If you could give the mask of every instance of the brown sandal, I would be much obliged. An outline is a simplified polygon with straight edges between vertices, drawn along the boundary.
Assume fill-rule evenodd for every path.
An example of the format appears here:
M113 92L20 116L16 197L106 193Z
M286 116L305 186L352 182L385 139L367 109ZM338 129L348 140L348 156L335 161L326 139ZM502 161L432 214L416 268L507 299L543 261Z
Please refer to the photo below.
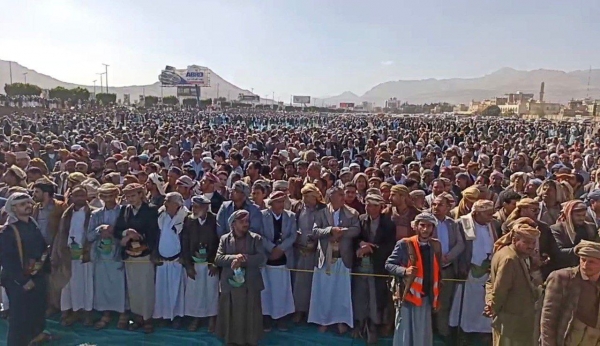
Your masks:
M188 331L193 332L197 331L199 327L200 319L198 318L194 318L191 323L190 323L188 327Z
M150 334L154 332L154 328L152 322L149 321L145 321L143 325L144 333L149 334Z
M94 329L96 330L100 330L106 328L111 321L111 319L112 318L103 316L98 322L94 324Z
M117 324L117 329L126 329L129 323L129 319L127 315L123 314L122 313L119 317Z

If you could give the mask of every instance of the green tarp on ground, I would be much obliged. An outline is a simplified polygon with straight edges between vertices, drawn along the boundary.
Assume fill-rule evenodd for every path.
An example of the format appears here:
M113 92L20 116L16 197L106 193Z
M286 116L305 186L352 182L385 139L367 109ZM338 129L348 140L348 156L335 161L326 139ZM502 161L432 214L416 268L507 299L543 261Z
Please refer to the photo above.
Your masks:
M106 330L96 331L91 328L83 327L80 323L68 328L62 327L57 321L48 320L47 329L61 336L60 340L45 344L53 346L74 346L86 343L91 345L104 346L162 346L169 345L186 346L190 345L213 346L221 346L222 342L204 329L192 333L184 329L176 330L169 328L157 328L154 334L146 335L140 331L133 332L118 330L112 325ZM269 346L311 346L315 345L338 346L345 346L366 345L362 340L355 340L348 336L339 336L333 330L324 334L318 333L316 326L301 326L293 328L286 332L273 331L266 334L260 345ZM0 324L0 346L6 346L7 321L3 320ZM379 345L393 345L390 338L380 340Z

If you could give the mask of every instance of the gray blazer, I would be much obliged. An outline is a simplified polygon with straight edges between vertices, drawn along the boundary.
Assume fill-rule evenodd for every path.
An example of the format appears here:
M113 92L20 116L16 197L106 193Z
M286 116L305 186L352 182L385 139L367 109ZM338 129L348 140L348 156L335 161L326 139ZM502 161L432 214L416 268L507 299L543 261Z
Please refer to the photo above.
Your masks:
M457 222L449 217L447 216L443 222L448 230L449 246L449 251L447 254L449 260L452 264L455 272L457 273L458 267L458 261L461 255L464 251L466 246L464 236L462 233L462 231ZM437 233L437 227L434 232L433 237L439 240L439 237Z
M260 269L266 264L266 258L264 252L261 236L251 232L247 232L247 246L245 254L248 254L248 260L241 266L246 270L244 286L248 287L249 290L260 291L264 290L264 285ZM233 277L234 273L230 266L233 261L235 256L240 253L236 251L234 233L230 232L221 237L215 260L215 264L222 268L220 279L220 287L222 293L227 293L234 289L229 283L228 279Z
M296 215L290 211L284 210L282 214L282 243L278 245L274 243L274 228L273 217L270 209L261 210L262 216L262 228L260 232L267 258L276 246L280 247L284 251L286 258L286 266L289 268L293 268L295 263L294 258L294 250L293 246L297 237L297 230Z
M339 244L340 254L344 264L347 268L352 269L353 261L355 254L353 248L353 238L357 237L360 233L360 224L358 212L354 209L344 205L340 210L340 223L339 227L343 228L344 232ZM334 223L333 210L330 204L325 208L318 210L315 214L315 223L313 227L313 235L318 241L318 247L317 251L318 261L318 268L322 268L326 263L326 256L331 234L331 229L336 226Z

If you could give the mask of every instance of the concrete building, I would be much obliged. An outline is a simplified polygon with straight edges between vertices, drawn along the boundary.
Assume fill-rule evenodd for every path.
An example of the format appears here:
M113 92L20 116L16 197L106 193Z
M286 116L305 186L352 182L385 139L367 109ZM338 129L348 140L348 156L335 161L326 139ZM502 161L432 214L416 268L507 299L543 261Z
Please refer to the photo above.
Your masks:
M391 98L385 102L385 108L387 108L390 110L395 110L399 109L401 105L401 101L398 99L394 97L395 98Z

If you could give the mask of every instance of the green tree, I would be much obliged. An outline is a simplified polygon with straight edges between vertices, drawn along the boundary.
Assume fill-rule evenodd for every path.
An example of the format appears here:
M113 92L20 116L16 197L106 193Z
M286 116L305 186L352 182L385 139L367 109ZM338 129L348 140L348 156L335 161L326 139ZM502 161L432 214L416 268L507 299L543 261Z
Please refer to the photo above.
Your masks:
M63 101L64 101L68 100L72 98L72 94L70 90L60 86L49 90L49 98L55 99L59 99Z
M8 96L39 96L43 90L36 85L31 84L19 83L14 83L12 84L5 84L4 90Z
M175 96L168 96L163 98L163 104L170 105L175 105L179 104L179 99Z
M196 107L197 105L197 100L194 98L184 98L182 102L183 105L187 107Z
M500 108L499 107L495 105L491 105L484 109L481 114L484 116L500 116L502 112Z
M158 97L154 96L146 96L144 100L144 105L146 108L150 108L157 104L158 104Z
M70 89L71 97L70 97L73 102L81 101L83 102L88 101L90 97L90 93L89 90L81 87L75 87L77 88Z
M96 95L96 101L100 103L98 104L104 105L115 104L117 100L117 98L116 94L112 93L99 93L97 94Z

